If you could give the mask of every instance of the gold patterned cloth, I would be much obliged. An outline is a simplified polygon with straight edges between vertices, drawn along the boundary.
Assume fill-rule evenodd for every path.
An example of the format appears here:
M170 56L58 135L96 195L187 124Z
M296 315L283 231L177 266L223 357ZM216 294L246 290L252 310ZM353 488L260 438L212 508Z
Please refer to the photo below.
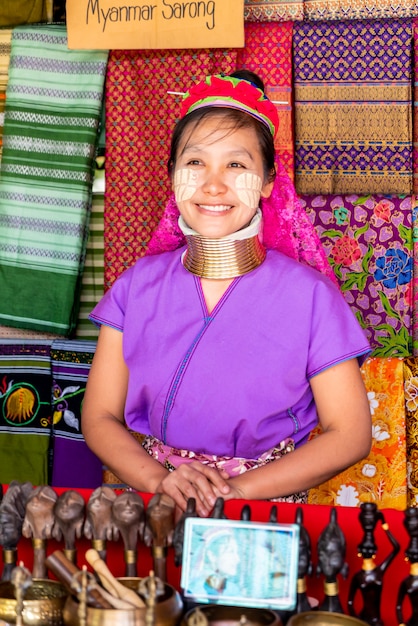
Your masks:
M416 357L406 358L403 365L404 371L404 387L405 399L406 421L406 440L407 462L407 481L408 507L418 507L418 360Z
M376 20L339 20L319 22L296 22L294 26L295 107L296 163L296 186L299 193L313 194L372 193L395 194L411 194L412 187L412 19Z
M407 505L407 468L405 426L404 367L402 358L381 358L376 357L367 359L360 370L366 387L372 416L372 448L369 456L318 487L310 490L307 501L311 504L323 504L335 506L359 506L363 502L375 502L379 508L392 508L404 511ZM415 446L418 453L418 438ZM416 397L418 399L418 387Z

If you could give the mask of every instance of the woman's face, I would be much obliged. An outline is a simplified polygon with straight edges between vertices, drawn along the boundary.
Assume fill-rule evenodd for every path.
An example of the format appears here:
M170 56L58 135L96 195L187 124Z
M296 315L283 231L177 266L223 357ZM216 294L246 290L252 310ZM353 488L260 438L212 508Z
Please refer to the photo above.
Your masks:
M230 124L217 118L209 118L190 128L186 128L183 138L180 142L173 177L173 188L180 213L188 226L204 237L217 238L229 235L245 227L251 220L259 205L260 197L269 197L274 183L265 183L262 157L256 132L252 126L231 130Z

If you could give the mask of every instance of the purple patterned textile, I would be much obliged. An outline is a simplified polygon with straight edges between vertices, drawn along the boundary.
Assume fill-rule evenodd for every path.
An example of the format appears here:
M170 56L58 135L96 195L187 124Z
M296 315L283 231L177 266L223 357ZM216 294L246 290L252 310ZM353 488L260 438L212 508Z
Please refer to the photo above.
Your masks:
M368 20L351 21L297 22L294 26L294 65L296 157L296 186L299 193L384 193L397 194L412 193L412 19Z
M374 356L391 357L406 357L412 355L412 281L413 277L412 214L412 196L394 197L379 195L360 196L353 194L337 196L301 196L301 201L316 228L344 295L360 323L364 328L372 346Z

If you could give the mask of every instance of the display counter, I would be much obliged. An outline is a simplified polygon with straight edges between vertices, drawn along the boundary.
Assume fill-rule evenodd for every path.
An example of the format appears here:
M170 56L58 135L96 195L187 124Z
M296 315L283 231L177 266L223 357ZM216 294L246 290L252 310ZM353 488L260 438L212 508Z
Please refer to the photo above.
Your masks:
M294 523L297 509L300 506L303 513L303 524L309 533L312 550L313 572L307 579L307 591L309 596L321 602L324 597L324 576L316 574L317 563L317 544L319 536L329 523L332 508L324 505L300 505L262 501L253 501L233 500L225 503L224 513L229 519L240 519L244 505L249 505L251 512L251 521L268 522L274 505L277 510L277 521L281 523ZM386 571L383 580L381 613L385 626L393 626L397 624L395 607L400 583L409 573L410 565L405 559L405 550L409 543L409 537L403 523L404 512L386 508L382 512L392 534L400 544L400 550ZM336 510L338 523L346 539L346 559L348 566L348 574L346 578L338 577L338 590L343 609L347 612L347 600L350 581L353 575L361 569L363 559L358 554L358 545L363 537L363 530L359 521L359 508L339 506ZM120 541L106 541L107 563L114 576L124 576L125 570L123 545ZM378 548L375 560L376 565L382 562L393 549L380 523L376 526L375 539ZM140 542L138 548L137 576L147 576L153 567L151 549ZM179 590L181 569L175 565L173 547L167 550L167 581ZM22 538L18 546L18 561L23 563L30 570L33 565L33 552L31 539ZM92 544L87 538L81 537L77 542L77 564L80 568L85 563L84 554ZM47 554L64 547L57 540L47 540ZM410 614L409 598L405 598L404 609L405 622ZM93 490L77 489L87 502ZM143 493L142 496L146 507L153 495ZM54 488L58 495L66 490ZM356 608L359 601L361 609L361 598L356 597Z

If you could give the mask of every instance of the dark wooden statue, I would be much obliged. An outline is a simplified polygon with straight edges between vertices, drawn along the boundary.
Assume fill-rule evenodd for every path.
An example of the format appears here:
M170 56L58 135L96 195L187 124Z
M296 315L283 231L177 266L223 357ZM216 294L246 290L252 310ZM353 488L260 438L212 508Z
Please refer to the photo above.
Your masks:
M308 532L303 524L303 511L301 507L298 507L296 511L296 516L295 521L299 526L300 530L299 535L299 553L298 568L297 591L297 600L295 609L295 613L303 612L312 610L308 599L307 592L307 576L311 576L313 571L311 548L311 541Z
M71 561L76 564L76 538L81 538L85 515L85 504L84 499L81 494L71 489L59 495L54 506L55 523L53 533L54 537L58 540L64 539L64 555Z
M318 609L324 611L339 613L344 613L340 600L337 575L341 574L345 579L348 574L348 565L345 560L346 550L346 541L343 533L337 522L337 516L336 509L332 508L330 515L330 522L319 537L317 546L318 552L318 557L317 574L322 574L325 576L324 587L325 596L323 602L319 605Z
M359 554L363 558L362 569L352 577L348 598L348 606L349 614L362 620L373 626L384 626L380 614L383 578L388 567L398 553L400 548L399 544L391 533L382 513L378 509L376 503L361 503L359 519L364 532L363 539L358 546ZM379 520L392 546L392 550L384 560L377 566L374 561L377 550L374 535L376 526ZM357 592L361 592L363 607L359 613L355 612L354 602Z
M396 613L398 624L405 624L408 626L418 626L418 508L412 507L405 510L404 515L404 525L408 533L410 539L409 544L405 552L406 560L410 561L410 573L401 583L398 592L396 607ZM404 620L403 606L405 598L409 599L411 609L411 613L408 620Z
M10 581L12 572L17 565L17 547L22 535L22 528L25 515L27 499L33 490L33 485L29 482L21 483L18 481L11 481L6 492L4 494L0 506L0 543L3 547L3 559L4 565L2 573L1 580L6 581Z
M50 486L42 485L33 489L28 498L26 504L26 510L22 530L22 534L27 538L32 538L32 544L34 552L34 561L32 574L34 578L46 578L47 570L45 563L46 553L46 544L47 540L53 537L53 533L55 521L54 510L54 506L57 499L57 494Z
M174 549L174 557L175 565L179 567L182 563L183 549L184 538L185 520L190 517L197 517L196 508L196 502L195 498L189 498L187 502L186 509L182 514L174 528L172 544Z
M86 507L86 517L83 530L83 533L86 538L91 540L92 548L98 551L100 558L106 561L106 541L116 540L118 536L118 530L112 518L112 506L117 496L113 489L107 486L102 486L95 489L91 494Z
M142 540L144 531L145 513L144 501L138 493L133 491L126 491L117 496L112 505L112 519L122 538L124 546L125 570L125 575L129 577L137 577L137 571L138 541Z

